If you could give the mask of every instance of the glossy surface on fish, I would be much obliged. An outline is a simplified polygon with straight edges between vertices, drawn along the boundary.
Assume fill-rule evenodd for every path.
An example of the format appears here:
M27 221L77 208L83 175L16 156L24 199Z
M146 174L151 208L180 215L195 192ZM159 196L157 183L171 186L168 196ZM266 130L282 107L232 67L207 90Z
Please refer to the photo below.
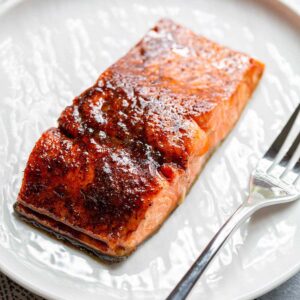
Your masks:
M91 246L98 251L114 257L128 255L140 243L157 229L184 196L211 151L228 133L237 120L263 72L263 65L246 55L229 49L196 35L191 31L168 20L161 20L138 44L100 76L95 85L76 98L71 106L66 108L59 118L59 126L44 133L31 153L25 172L18 200L21 206L15 206L18 212L28 218L65 236L70 236L86 245L90 244L83 236L106 243L104 247ZM64 230L59 230L55 223L65 223ZM74 230L83 233L75 238Z

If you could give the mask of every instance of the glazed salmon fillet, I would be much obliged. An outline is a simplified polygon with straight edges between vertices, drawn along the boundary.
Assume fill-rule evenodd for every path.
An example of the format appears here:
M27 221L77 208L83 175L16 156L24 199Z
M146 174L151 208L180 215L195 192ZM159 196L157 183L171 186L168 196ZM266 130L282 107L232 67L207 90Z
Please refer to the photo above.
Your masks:
M160 20L144 37L140 42L123 57L101 74L94 85L73 100L73 104L63 111L58 121L58 127L47 130L37 142L29 158L15 208L16 212L22 219L46 230L57 236L108 260L117 261L129 255L139 244L156 231L182 200L212 151L226 136L235 124L263 73L264 65L247 55L227 48L209 40L169 20Z

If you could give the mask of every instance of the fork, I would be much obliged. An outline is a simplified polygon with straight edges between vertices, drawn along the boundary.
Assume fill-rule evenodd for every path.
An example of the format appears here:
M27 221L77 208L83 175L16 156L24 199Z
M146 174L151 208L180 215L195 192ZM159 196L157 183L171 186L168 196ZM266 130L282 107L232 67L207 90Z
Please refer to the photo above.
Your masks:
M194 263L167 298L167 300L180 300L185 299L199 278L222 246L233 232L245 221L258 210L264 207L294 201L300 198L300 191L296 186L300 176L300 159L298 159L294 166L290 166L291 162L293 165L294 156L300 141L300 131L289 149L280 161L277 163L279 153L296 120L300 110L300 103L279 135L258 163L250 178L250 189L249 196L225 223L215 235Z

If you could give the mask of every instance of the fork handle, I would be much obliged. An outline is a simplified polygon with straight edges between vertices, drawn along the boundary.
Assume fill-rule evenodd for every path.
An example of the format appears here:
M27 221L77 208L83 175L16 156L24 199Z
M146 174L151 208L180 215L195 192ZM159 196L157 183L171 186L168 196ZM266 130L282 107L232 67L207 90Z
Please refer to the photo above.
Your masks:
M218 251L229 237L240 225L242 223L258 209L255 205L249 205L249 201L245 201L233 214L225 223L215 235L191 267L170 294L167 298L167 300L180 300L185 299L199 278L203 273L208 265L212 260Z

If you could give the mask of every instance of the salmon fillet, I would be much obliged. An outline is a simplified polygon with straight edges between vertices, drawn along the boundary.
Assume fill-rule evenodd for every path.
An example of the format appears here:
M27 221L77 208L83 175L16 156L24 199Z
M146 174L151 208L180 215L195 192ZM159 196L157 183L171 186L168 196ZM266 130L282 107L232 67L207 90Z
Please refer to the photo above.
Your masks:
M156 231L183 198L215 146L229 133L250 97L263 72L263 64L247 55L227 48L209 40L169 20L159 21L134 48L100 75L95 84L73 100L73 104L63 111L58 121L58 127L47 130L37 142L29 158L16 204L14 209L23 219L81 247L89 250L107 260L119 260L129 255L139 244Z

